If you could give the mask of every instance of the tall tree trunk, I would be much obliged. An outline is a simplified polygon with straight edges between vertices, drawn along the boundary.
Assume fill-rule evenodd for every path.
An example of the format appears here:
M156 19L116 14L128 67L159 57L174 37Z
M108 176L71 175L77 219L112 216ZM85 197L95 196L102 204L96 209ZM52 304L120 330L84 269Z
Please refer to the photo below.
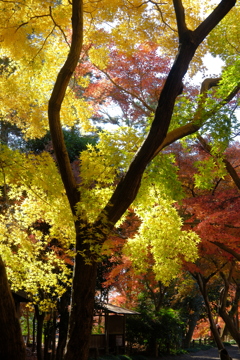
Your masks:
M56 323L57 315L55 310L53 313L53 314L51 334L51 352L52 350L51 360L54 360L55 359L56 351Z
M26 343L28 347L30 344L30 327L29 314L29 310L26 306L25 310L26 308L26 314L27 330L27 339Z
M0 255L0 317L1 321L0 332L0 359L7 360L24 360L26 356L25 347L21 331L19 320L17 316L14 302L8 282L4 263Z
M69 308L68 308L70 304L70 294L71 290L69 289L62 295L58 308L58 312L60 316L59 330L59 334L57 350L56 357L57 360L62 360L64 355L64 349L66 345L67 339L68 326L69 318Z
M90 340L92 325L94 305L95 288L97 271L97 263L95 262L89 265L85 263L85 259L79 254L77 254L75 263L73 285L70 325L69 334L69 339L67 347L67 352L65 358L67 360L82 360L88 359Z
M37 337L36 335L37 343L37 359L39 360L43 360L43 356L42 341L43 327L43 323L45 315L44 311L43 313L42 311L41 314L37 305L35 305L35 313L37 321Z
M44 360L48 360L48 356L50 344L51 338L51 317L46 323L45 321L44 328L44 352L43 350L44 356Z
M32 323L32 339L33 337L32 344L32 353L34 353L36 348L36 315L34 312L34 315Z

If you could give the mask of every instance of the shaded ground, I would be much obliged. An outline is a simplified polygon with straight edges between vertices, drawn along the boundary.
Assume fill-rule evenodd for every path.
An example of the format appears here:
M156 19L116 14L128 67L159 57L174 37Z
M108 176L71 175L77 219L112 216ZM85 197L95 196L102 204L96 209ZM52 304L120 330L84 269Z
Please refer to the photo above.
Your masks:
M182 355L174 356L165 356L157 358L153 357L148 357L148 360L219 360L218 349L216 348L210 348L212 349L204 350L200 351ZM237 346L236 345L232 345L230 346L226 346L226 348L230 356L231 356L233 360L240 360L240 352ZM28 348L27 355L27 360L35 360L37 359L36 355L32 355L30 350Z
M219 360L218 349L216 348L211 348L211 349L195 352L183 355L175 356L164 356L157 359L163 360ZM238 348L235 344L231 346L226 346L226 349L233 360L240 360L240 353ZM148 360L156 360L156 358L152 357L149 357Z

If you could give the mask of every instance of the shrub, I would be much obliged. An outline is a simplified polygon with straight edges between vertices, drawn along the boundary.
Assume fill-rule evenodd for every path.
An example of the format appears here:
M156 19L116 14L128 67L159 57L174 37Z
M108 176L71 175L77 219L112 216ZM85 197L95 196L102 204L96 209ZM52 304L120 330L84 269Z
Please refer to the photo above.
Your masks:
M183 324L178 316L178 312L171 309L161 309L157 315L151 316L147 314L142 314L142 316L136 317L132 317L127 319L126 336L127 341L133 344L146 345L147 350L155 349L155 345L158 344L160 352L164 353L168 353L175 352L181 347L182 339L182 334Z

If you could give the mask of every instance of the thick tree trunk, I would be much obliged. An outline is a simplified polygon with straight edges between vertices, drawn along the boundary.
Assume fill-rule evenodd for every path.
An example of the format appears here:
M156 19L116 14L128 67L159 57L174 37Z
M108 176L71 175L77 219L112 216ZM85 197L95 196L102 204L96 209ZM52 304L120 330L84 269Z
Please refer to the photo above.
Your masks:
M67 352L64 358L66 360L84 360L88 359L88 355L89 349L93 315L94 305L95 288L97 271L97 263L95 262L89 265L85 263L85 260L79 253L76 257L73 284L73 289L71 309L70 327L69 334L69 339L67 347Z
M26 355L25 351L25 347L21 331L19 320L17 316L14 302L8 282L4 264L0 255L0 317L1 321L0 332L0 359L5 360L24 360Z
M224 321L229 332L233 338L236 342L239 348L240 348L240 334L233 321L229 315L227 314L226 310L222 309L219 309L219 314L222 318Z

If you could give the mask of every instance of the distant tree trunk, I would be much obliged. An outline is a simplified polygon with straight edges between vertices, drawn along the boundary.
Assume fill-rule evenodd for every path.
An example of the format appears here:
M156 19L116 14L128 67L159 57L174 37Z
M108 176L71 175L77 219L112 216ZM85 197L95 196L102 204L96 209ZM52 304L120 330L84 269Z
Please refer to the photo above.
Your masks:
M26 306L25 310L26 308L26 314L27 330L27 339L26 343L28 347L30 344L30 329L29 314L29 310Z
M58 328L59 328L59 334L57 350L56 355L56 359L59 360L63 360L65 345L66 347L68 329L69 315L69 309L71 293L71 289L68 289L62 296L58 305L58 312L60 316L60 320Z
M51 337L50 333L51 331L51 317L46 323L45 321L44 332L44 360L47 360L48 358L48 354L50 345Z
M37 357L38 360L43 360L42 347L42 342L43 326L44 316L45 318L45 313L43 312L40 313L39 309L37 305L35 305L35 313L37 321Z
M208 316L210 324L210 328L217 346L219 350L224 349L224 346L221 340L220 335L216 327L216 325L212 315L211 308L209 302L207 290L207 281L199 272L195 277L198 283L199 287L200 290L204 300Z
M32 337L33 337L32 344L32 352L34 352L36 347L36 315L34 312L34 315L32 325L32 330L33 328L32 333L33 334Z
M184 339L184 348L189 348L190 346L191 341L193 334L195 328L198 320L199 320L199 314L200 313L196 312L191 317L188 324L188 330Z
M52 324L51 335L51 352L52 350L51 360L54 360L55 359L56 347L56 320L57 314L56 316L56 311L54 311L53 314Z
M26 355L25 348L20 325L19 320L17 316L14 302L8 282L4 263L0 255L0 317L1 321L0 332L0 359L5 360L25 360Z

